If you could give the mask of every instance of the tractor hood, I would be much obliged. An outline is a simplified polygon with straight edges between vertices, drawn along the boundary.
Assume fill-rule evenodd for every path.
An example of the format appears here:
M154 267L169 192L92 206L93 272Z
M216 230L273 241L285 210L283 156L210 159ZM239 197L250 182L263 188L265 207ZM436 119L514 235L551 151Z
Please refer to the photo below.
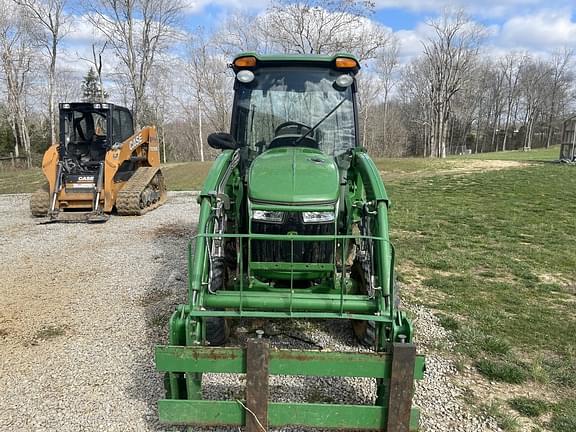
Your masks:
M335 161L330 157L314 149L295 147L284 147L266 151L255 159L251 166L249 176L249 198L255 202L266 202L288 204L287 205L333 203L338 199L339 183L338 170Z

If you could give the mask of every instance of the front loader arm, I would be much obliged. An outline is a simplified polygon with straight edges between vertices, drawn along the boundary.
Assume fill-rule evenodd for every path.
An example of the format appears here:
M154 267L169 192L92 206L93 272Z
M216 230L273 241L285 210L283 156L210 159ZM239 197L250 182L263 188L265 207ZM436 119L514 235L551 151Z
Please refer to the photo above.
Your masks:
M209 232L209 222L211 218L214 196L233 158L234 153L231 149L221 153L214 162L205 181L201 192L198 198L198 202L200 205L200 214L197 232L200 234L205 234ZM207 265L206 244L206 237L199 236L196 240L195 250L196 252L193 257L189 256L190 269L189 286L189 297L190 301L197 298L202 286L202 276Z
M43 173L47 180L49 184L50 189L50 193L54 193L57 183L58 163L60 159L58 151L58 145L51 145L44 154L42 162L42 169Z

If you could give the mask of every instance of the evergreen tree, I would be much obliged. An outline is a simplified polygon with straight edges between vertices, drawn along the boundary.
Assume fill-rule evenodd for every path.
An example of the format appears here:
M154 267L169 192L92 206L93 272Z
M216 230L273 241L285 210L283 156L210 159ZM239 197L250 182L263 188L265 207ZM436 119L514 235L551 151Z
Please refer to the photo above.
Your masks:
M92 66L87 74L83 79L81 86L83 97L83 102L104 102L108 98L108 94L102 87L100 83L97 75Z

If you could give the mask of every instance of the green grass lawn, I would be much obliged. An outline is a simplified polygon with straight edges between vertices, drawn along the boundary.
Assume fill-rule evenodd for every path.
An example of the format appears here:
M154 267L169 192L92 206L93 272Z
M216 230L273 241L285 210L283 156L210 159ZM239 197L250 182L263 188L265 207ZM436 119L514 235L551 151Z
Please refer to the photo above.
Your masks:
M549 163L463 175L446 175L388 181L388 190L394 203L391 213L392 238L397 248L400 278L414 289L408 290L412 300L423 303L441 312L443 324L454 332L459 350L487 379L515 384L534 383L557 399L550 406L551 420L541 425L557 432L576 430L576 230L574 226L576 212L576 167Z
M41 187L45 180L40 168L35 168L28 170L14 170L12 169L0 170L0 194L13 193L30 193Z

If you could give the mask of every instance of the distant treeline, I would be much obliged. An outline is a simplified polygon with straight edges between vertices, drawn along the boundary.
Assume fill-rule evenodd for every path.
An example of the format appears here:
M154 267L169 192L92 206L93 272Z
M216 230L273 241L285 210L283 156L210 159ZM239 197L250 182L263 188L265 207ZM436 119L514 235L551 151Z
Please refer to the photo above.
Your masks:
M393 33L373 20L374 3L355 0L307 0L300 2L273 0L263 14L230 13L214 31L185 28L181 18L185 0L142 0L136 3L101 0L81 4L82 25L94 28L94 39L85 58L78 54L76 71L69 66L75 57L61 47L76 19L64 8L65 0L0 0L0 72L3 98L0 102L0 156L15 155L26 156L30 165L36 162L49 144L58 140L57 102L84 100L91 101L106 99L132 108L136 125L157 124L165 161L204 160L215 155L205 144L208 133L229 129L233 76L227 65L235 53L243 51L324 54L346 51L357 55L363 66L359 80L360 141L375 156L415 155L440 158L450 154L545 147L558 142L562 120L573 111L575 90L573 52L568 49L556 51L543 58L527 52L509 52L495 58L486 51L486 30L460 10L450 11L428 22L428 36L422 39L422 53L403 65L399 60L399 41Z

